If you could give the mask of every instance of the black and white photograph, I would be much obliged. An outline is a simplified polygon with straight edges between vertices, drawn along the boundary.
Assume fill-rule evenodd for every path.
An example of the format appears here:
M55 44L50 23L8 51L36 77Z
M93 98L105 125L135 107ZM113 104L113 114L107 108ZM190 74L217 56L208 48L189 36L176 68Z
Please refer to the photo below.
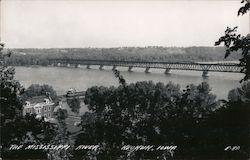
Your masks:
M244 0L0 0L0 98L0 160L250 160L250 0Z

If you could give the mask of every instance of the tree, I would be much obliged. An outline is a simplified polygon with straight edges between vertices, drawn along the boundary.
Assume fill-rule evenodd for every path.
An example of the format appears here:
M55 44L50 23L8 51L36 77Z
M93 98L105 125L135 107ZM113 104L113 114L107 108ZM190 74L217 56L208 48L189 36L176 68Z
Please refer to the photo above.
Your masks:
M231 158L232 159L246 159L250 157L249 148L249 140L250 116L249 118L250 112L250 82L248 80L242 84L240 88L237 88L230 91L228 95L229 101L224 102L221 107L216 110L209 118L208 122L206 123L206 127L211 129L203 136L208 142L206 143L211 144L211 142L217 142L217 146L215 146L214 151L227 157L227 159ZM227 151L221 152L217 151L222 150L229 146L240 146L240 150L234 151L230 150L230 147Z
M238 11L238 15L242 14L242 15L246 13L247 13L247 10L248 12L250 8L250 4L249 0L242 0L241 3L245 3L245 5L241 7Z
M6 62L6 58L10 57L10 52L5 53L3 49L4 45L0 42L0 55L1 59L0 60L1 64L0 71L0 76L1 80L0 82L1 110L0 114L1 124L0 128L1 132L1 153L4 158L9 157L14 157L14 158L27 156L27 154L32 153L32 151L20 152L16 152L14 153L8 150L11 144L15 144L20 145L20 144L39 143L48 143L54 135L53 125L47 122L42 119L41 120L37 120L34 115L27 115L23 118L22 111L22 105L21 101L20 96L24 91L24 89L18 81L14 79L15 71L13 67L8 67L5 62ZM30 158L33 156L37 158L44 158L45 154L44 152L40 153L39 151L40 155L36 154L32 154Z
M146 158L159 157L163 156L165 152L133 152L133 153L121 151L121 147L126 144L133 145L172 145L170 144L185 146L186 150L181 153L187 153L200 147L203 144L195 143L196 131L207 117L213 110L216 105L214 95L210 93L210 88L207 83L203 83L197 86L193 85L187 87L186 91L181 91L179 86L170 82L166 86L162 83L153 83L152 81L146 82L146 81L127 84L118 71L115 71L115 76L119 79L120 85L117 87L91 87L86 92L85 99L85 103L91 111L84 114L81 121L82 133L77 136L76 145L81 144L98 144L100 147L98 151L75 152L75 155L81 154L85 158L93 156L99 159L135 158ZM169 157L168 151L165 154Z
M58 101L57 94L55 90L54 91L53 87L46 84L41 85L37 84L33 84L27 88L22 95L21 94L23 100L25 100L29 98L31 98L35 96L39 96L44 95L49 96L51 97L53 101Z
M238 27L235 27L232 29L228 27L227 28L225 31L225 35L219 38L219 39L216 43L215 41L215 45L219 45L222 43L224 43L225 48L226 46L226 51L225 58L226 58L233 52L241 51L242 58L240 60L240 65L244 66L243 67L241 71L243 73L245 73L245 76L243 80L247 80L250 79L250 34L249 34L246 36L241 36L240 34L236 34L237 28ZM242 3L245 3L245 5L238 10L238 15L243 15L249 11L250 9L250 4L249 0L242 0L241 4Z
M6 58L10 56L10 53L5 54L3 51L4 44L1 43L0 46L1 65L0 72L1 79L0 83L1 105L1 131L5 130L7 132L1 135L1 145L7 145L9 144L15 139L21 140L22 136L23 135L11 134L9 133L10 129L10 125L8 124L13 124L17 119L21 117L21 113L22 105L19 100L18 96L20 92L23 92L23 88L21 86L19 82L13 79L14 77L15 72L13 67L9 67L5 64ZM3 137L9 137L7 138L2 138Z
M68 113L66 109L63 109L59 108L57 112L55 112L56 119L60 122L64 122L68 116Z
M66 126L67 126L65 121L68 116L67 110L59 108L55 114L57 121L58 121L56 131L55 129L56 134L52 140L51 139L50 144L57 145L70 145L71 143L69 138L69 133ZM50 150L48 154L48 160L69 160L71 156L72 157L71 153L71 149L65 149L61 150Z
M228 94L228 98L230 102L235 102L239 101L246 102L250 102L250 81L245 81L241 86L241 87L234 89L230 90Z
M81 108L80 103L81 103L79 98L75 97L76 98L67 98L67 103L71 109L72 111L73 112L77 114L79 114L79 109Z
M233 158L237 158L246 159L250 157L249 152L249 136L249 124L250 120L249 116L250 112L250 89L249 85L250 73L250 33L246 36L242 36L236 33L237 31L237 27L232 28L226 27L225 35L219 38L219 40L214 44L219 46L222 42L226 48L225 58L229 56L232 52L241 52L242 57L239 64L243 66L241 72L245 74L244 78L241 82L245 81L240 88L233 89L229 92L228 96L229 102L225 101L222 107L217 110L214 116L211 116L210 123L214 126L213 130L214 140L220 142L219 145L224 145L224 146L233 144L241 147L233 156L232 153L228 156L231 158L236 155L237 156ZM238 11L238 16L246 14L250 9L250 0L243 0L240 2L244 4Z

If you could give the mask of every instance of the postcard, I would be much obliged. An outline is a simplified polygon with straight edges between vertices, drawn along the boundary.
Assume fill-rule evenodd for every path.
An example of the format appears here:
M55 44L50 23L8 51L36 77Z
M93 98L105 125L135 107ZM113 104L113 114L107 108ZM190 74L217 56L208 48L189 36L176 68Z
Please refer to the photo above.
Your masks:
M250 46L250 0L177 0L135 0L93 0L0 0L0 18L1 91L1 131L1 150L0 159L17 160L158 160L243 160L250 158L249 134L250 128Z

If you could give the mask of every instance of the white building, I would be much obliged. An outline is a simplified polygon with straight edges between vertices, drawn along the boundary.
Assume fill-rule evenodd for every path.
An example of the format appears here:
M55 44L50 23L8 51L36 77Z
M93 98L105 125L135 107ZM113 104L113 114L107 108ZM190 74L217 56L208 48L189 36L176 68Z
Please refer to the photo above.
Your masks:
M37 97L33 97L27 100L23 106L23 116L25 116L27 114L35 114L37 119L38 118L44 117L47 121L53 118L54 108L55 108L55 104L50 97L44 96L35 96Z

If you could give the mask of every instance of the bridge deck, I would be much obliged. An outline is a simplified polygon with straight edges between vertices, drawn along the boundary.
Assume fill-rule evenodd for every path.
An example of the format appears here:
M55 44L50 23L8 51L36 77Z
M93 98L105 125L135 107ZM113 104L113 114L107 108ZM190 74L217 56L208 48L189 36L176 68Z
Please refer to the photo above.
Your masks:
M243 66L240 65L235 63L208 63L188 62L156 62L136 61L122 61L102 60L94 60L74 59L50 59L50 64L58 64L79 65L87 65L89 69L90 64L91 65L109 66L113 66L132 67L145 68L157 68L161 69L188 70L203 71L222 72L233 72L240 73L243 67Z

